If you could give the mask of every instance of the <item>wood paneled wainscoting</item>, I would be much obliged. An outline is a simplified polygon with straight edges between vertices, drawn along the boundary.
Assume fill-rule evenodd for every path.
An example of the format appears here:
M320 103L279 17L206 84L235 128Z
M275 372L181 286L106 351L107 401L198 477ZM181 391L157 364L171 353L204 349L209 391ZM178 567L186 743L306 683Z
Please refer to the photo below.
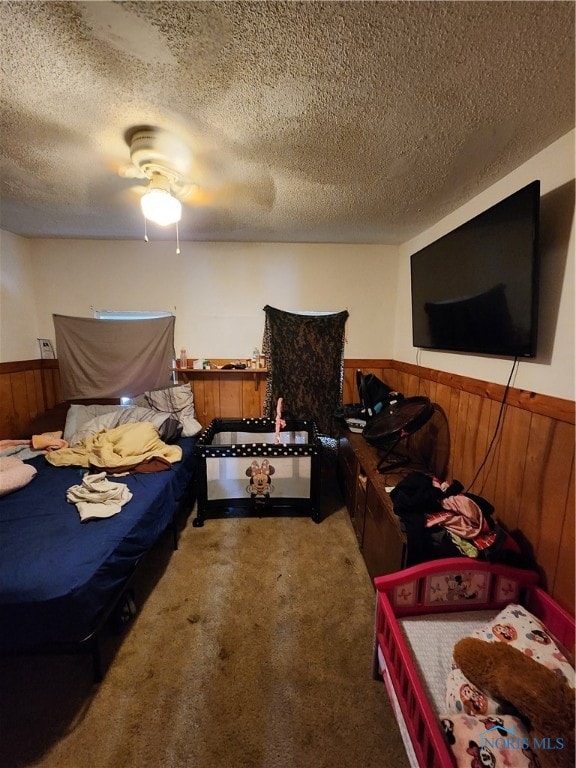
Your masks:
M498 432L488 459L469 490L487 499L495 508L495 516L519 541L532 556L541 572L544 585L557 601L574 614L575 568L575 468L575 402L510 388L508 392ZM437 371L397 361L357 359L345 361L344 403L358 401L355 372L373 373L405 396L427 396L446 416L449 436L447 478L459 480L467 489L481 466L495 431L505 390L504 386Z
M575 415L574 402L511 388L508 392L497 438L487 460L470 489L493 503L497 517L531 552L541 572L544 585L557 601L574 613L575 498L574 493ZM481 466L495 431L504 393L504 386L390 360L349 359L345 361L344 402L357 401L355 372L373 373L407 397L421 395L429 397L445 417L448 429L446 477L460 480L467 488ZM58 361L33 360L0 364L0 438L27 437L30 422L39 414L61 401ZM265 391L265 372L239 371L199 371L187 376L194 392L197 415L203 426L218 417L261 417Z
M189 369L176 371L179 382L189 382L194 395L196 415L202 425L206 426L215 418L260 418L263 414L266 390L267 370L258 368L241 370L223 370L219 369L199 370ZM223 365L233 361L221 359L215 361L215 365Z
M0 363L0 439L28 437L30 423L40 414L62 401L58 360L31 360L25 361ZM212 419L232 417L253 418L262 416L266 387L267 370L190 370L177 372L180 383L189 382L193 392L197 417L203 426L207 426ZM219 364L230 362L222 359Z
M29 360L6 363L0 363L0 439L27 437L30 422L37 416L62 401L58 360Z

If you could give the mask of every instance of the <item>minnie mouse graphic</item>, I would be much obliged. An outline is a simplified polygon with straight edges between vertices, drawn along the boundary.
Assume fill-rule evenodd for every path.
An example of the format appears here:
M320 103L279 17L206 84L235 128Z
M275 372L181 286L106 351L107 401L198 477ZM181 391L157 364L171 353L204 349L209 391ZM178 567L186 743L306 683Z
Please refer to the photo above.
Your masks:
M275 473L275 468L271 465L267 459L263 459L261 466L258 461L253 460L250 467L246 471L246 475L250 478L250 482L246 489L253 500L258 497L269 498L273 487L271 483L271 475Z
M469 715L486 715L488 708L488 701L486 696L479 690L469 683L466 683L460 687L460 699L464 708L464 711Z
M492 627L492 631L495 637L499 640L505 642L511 642L517 639L517 634L516 630L512 625L506 624L502 624L498 623Z

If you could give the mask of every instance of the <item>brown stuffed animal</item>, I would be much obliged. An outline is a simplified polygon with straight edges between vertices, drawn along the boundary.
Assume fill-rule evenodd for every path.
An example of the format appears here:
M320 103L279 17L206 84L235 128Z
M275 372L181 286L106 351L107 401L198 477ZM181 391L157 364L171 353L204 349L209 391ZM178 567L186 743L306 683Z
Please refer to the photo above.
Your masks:
M556 738L563 738L563 749L537 749L537 757L542 768L574 768L575 729L574 706L574 691L567 683L564 677L532 659L519 650L505 643L494 643L474 638L464 638L454 646L454 660L465 676L476 686L488 692L498 699L509 702L527 720L531 737L539 740L548 738L553 745Z

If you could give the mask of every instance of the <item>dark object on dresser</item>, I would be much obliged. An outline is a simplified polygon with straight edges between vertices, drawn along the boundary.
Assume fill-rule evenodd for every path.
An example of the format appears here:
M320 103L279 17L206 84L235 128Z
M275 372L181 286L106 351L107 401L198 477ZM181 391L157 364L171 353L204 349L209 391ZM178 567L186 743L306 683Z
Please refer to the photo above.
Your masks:
M408 456L396 453L395 450L401 440L415 433L430 420L434 412L434 407L427 397L410 397L396 402L385 408L368 422L362 433L367 442L376 447L385 449L385 453L379 463L377 468L379 472L385 472L408 463Z

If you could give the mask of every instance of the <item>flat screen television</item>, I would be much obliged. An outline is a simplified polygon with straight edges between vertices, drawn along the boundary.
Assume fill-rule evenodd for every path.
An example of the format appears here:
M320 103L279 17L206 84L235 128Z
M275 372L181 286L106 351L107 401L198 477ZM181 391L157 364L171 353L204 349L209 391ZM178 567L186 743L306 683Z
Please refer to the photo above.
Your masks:
M534 357L536 353L538 297L539 255L538 243L539 225L540 181L534 181L411 256L411 282L413 346L429 349L515 357Z

